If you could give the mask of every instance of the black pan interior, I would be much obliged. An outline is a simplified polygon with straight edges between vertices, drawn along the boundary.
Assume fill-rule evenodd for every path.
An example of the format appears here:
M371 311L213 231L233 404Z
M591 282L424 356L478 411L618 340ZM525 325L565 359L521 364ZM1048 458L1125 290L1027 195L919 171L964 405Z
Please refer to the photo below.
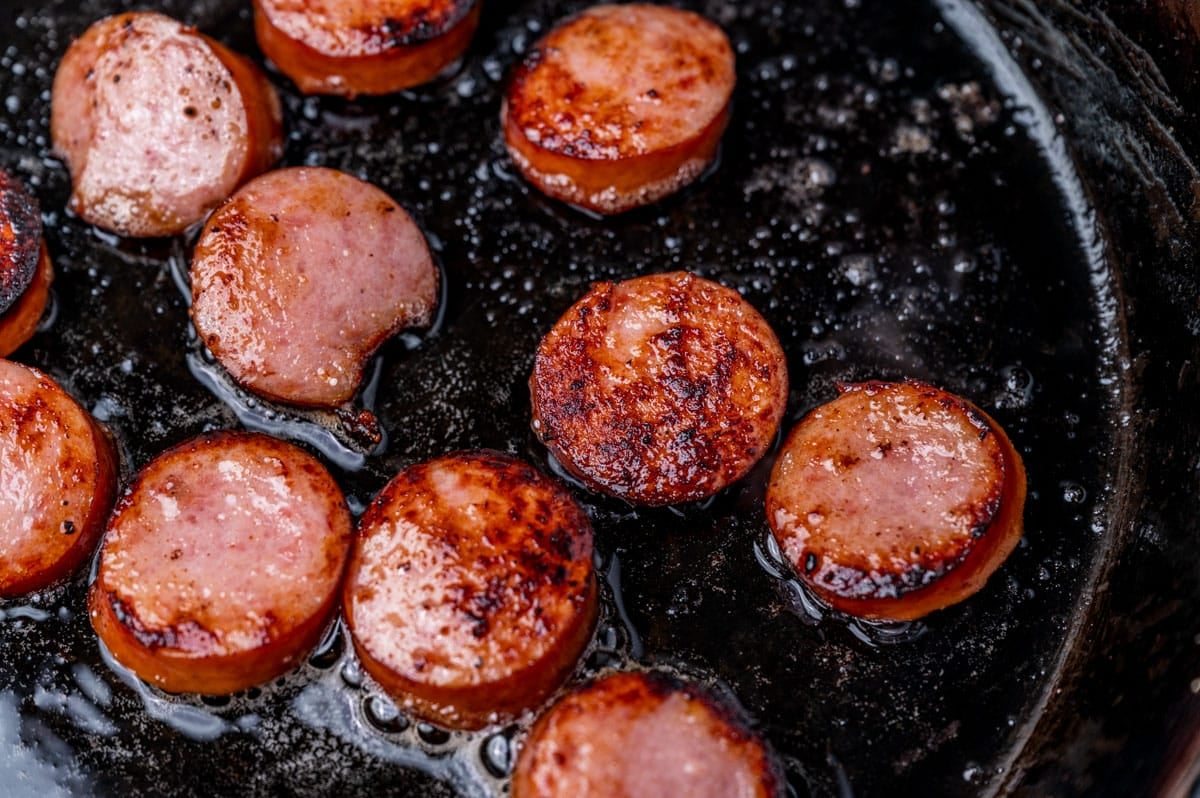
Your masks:
M685 267L738 288L769 319L788 352L792 384L786 426L834 394L836 380L918 377L973 399L1002 423L1024 457L1031 481L1025 540L981 594L912 627L879 629L817 614L776 571L766 540L761 498L771 455L751 478L705 504L647 511L576 491L594 521L607 588L602 628L577 678L634 662L682 670L736 696L783 758L796 795L979 794L998 790L1039 719L1075 638L1112 533L1108 520L1121 449L1123 328L1106 263L1092 245L1100 229L1068 193L1074 168L1035 131L1037 99L993 80L996 70L928 3L840 0L804 3L692 3L728 30L739 56L735 112L718 167L702 183L649 209L599 221L543 199L515 178L498 135L498 105L506 70L547 27L581 2L488 2L482 28L460 69L431 86L393 98L357 101L303 98L276 72L290 130L285 163L339 167L379 184L411 212L432 239L448 279L444 318L433 333L384 347L373 403L389 443L358 466L330 459L353 507L360 509L400 467L450 450L483 446L512 451L552 470L528 429L527 376L539 337L593 281ZM338 628L309 666L274 685L226 700L165 696L114 670L101 655L85 615L83 574L67 585L0 608L0 773L26 774L29 795L60 791L118 795L500 794L520 724L477 736L409 724L360 674ZM126 2L20 3L0 37L0 163L26 181L42 202L49 245L59 271L52 318L14 358L51 372L116 432L129 474L168 446L201 431L238 425L234 411L205 388L179 279L191 241L126 241L97 232L65 212L69 178L48 150L49 89L55 65L73 36ZM211 0L159 6L257 59L247 3Z

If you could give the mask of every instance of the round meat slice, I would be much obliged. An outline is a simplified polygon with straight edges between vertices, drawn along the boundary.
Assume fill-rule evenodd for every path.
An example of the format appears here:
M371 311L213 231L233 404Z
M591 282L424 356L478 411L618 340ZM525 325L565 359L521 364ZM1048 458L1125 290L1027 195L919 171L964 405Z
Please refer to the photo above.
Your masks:
M36 199L11 175L0 168L0 357L6 357L32 337L42 317L49 295L49 288L53 278L53 269L43 237L42 221Z
M360 520L357 541L345 586L344 609L356 650L368 673L407 710L420 717L450 728L475 729L510 718L539 704L570 675L593 630L598 610L597 587L593 571L591 526L585 514L562 487L511 455L476 450L452 454L402 470L377 497Z
M688 796L692 798L782 798L785 786L777 764L761 740L749 728L739 712L717 700L701 687L661 673L629 673L613 674L562 698L538 720L520 750L512 780L512 798L626 798L668 796Z
M305 94L333 94L352 98L359 94L378 95L399 91L432 80L464 53L478 25L481 5L475 0L368 0L351 3L340 0L255 0L255 31L262 50Z
M785 354L769 325L737 292L683 271L640 277L616 284L599 282L560 319L539 345L530 382L535 433L564 467L592 489L639 504L664 505L704 499L744 476L772 445L787 402L788 384Z
M6 360L0 360L0 597L11 597L44 588L71 574L92 555L117 491L117 458L110 436L58 384L40 371Z
M1016 546L1022 534L1026 478L1021 459L1002 429L981 410L963 399L926 384L912 381L900 383L872 382L840 386L841 396L809 413L790 434L773 470L766 498L767 519L782 551L804 583L833 608L861 618L909 621L965 599L979 590Z
M92 25L67 51L55 75L52 93L51 130L54 150L67 162L74 183L69 207L87 222L122 235L140 237L175 235L199 221L246 180L270 167L282 155L282 111L276 92L254 64L193 29L158 13L134 12L106 18Z
M656 201L695 180L714 159L729 118L731 97L735 84L734 53L722 29L695 13L656 5L598 5L564 21L534 46L514 71L500 112L506 145L514 162L528 180L548 196L603 214L613 214Z
M366 361L384 341L403 328L429 324L437 303L438 273L423 235L411 217L383 191L348 174L331 169L299 167L274 171L251 181L210 217L196 246L191 271L193 297L192 318L203 341L233 378L247 389L274 400L302 406L332 407L350 400L359 385Z
M224 431L206 434L178 445L147 464L115 508L102 543L98 572L88 596L92 625L115 659L147 682L169 692L227 694L265 682L291 669L317 644L336 611L340 584L351 541L351 518L340 488L319 461L298 447L260 434Z

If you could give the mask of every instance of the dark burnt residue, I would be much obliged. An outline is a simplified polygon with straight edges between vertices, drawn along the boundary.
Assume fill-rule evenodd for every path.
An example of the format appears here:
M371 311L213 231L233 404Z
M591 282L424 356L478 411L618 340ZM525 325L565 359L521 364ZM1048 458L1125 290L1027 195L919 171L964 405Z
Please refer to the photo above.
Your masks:
M367 42L381 44L383 49L395 47L406 47L423 43L444 35L468 15L478 0L435 0L415 8L405 17L389 17L378 23L360 26L358 30Z
M0 168L0 314L4 313L21 297L32 282L37 271L42 243L42 221L37 201L15 176Z
M145 625L134 608L120 599L115 591L106 591L105 595L116 619L141 645L152 651L165 648L195 654L214 651L220 646L219 638L208 629L195 620L187 620L160 627Z

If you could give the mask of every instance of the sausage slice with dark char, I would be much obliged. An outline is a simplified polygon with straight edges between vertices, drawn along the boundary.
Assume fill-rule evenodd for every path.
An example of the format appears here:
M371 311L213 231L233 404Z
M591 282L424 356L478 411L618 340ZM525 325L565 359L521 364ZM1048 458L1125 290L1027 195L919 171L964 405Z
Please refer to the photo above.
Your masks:
M267 398L302 406L332 407L351 399L359 385L367 360L384 341L403 328L429 324L437 303L438 273L423 234L410 216L383 191L348 174L331 169L299 167L272 171L248 183L210 217L196 246L191 269L194 323L206 346L240 385Z
M254 0L255 30L262 51L304 92L347 96L388 94L430 81L463 54L478 25L481 4L476 0L361 0L352 3L341 0Z
M406 709L419 717L452 728L475 729L511 718L538 705L569 676L591 635L598 609L597 587L593 571L591 526L586 515L561 486L512 456L496 451L457 452L403 470L390 482L362 516L345 588L345 615L359 656L368 672Z
M911 620L960 601L977 592L1020 541L1026 482L1022 461L1003 430L987 414L965 400L922 382L872 382L839 386L843 394L808 414L789 436L774 467L766 498L767 519L782 551L804 583L835 609L868 619Z
M0 596L7 597L42 589L72 573L91 556L103 530L104 522L115 499L117 480L117 458L111 438L53 379L35 369L0 359Z
M54 150L66 161L74 181L70 209L92 224L122 235L140 237L174 235L195 224L249 178L269 168L282 155L282 110L274 89L253 63L174 19L153 12L133 12L99 20L69 47L56 73L52 91L51 130Z
M316 645L337 609L340 584L351 541L351 518L340 489L320 462L300 448L261 434L217 431L189 440L165 452L142 469L113 512L102 544L98 573L88 595L92 624L116 660L147 682L171 692L227 694L265 682L291 669Z
M53 276L52 264L43 237L42 222L37 202L24 186L5 170L0 169L0 357L6 357L32 337L45 309Z
M671 796L695 798L782 798L785 786L778 765L766 747L732 708L724 705L700 686L664 674L631 672L610 675L564 697L538 719L521 748L513 773L512 798L629 798Z
M597 5L559 24L530 51L514 71L500 112L506 145L515 164L529 181L548 196L603 214L617 213L656 201L695 180L714 159L729 118L731 98L735 83L734 53L722 29L695 13L656 4Z
M744 476L772 445L786 405L788 386L785 354L769 325L739 293L685 271L639 277L618 284L598 283L559 320L539 345L530 382L534 432L565 468L592 489L639 504L664 505L704 499Z

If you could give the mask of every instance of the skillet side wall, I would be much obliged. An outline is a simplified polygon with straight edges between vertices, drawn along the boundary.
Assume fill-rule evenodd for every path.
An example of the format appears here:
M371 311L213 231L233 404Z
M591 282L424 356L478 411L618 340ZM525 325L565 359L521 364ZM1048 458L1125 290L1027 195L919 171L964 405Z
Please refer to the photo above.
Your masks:
M1197 475L1200 464L1200 274L1196 259L1200 233L1200 176L1194 164L1200 91L1194 72L1200 28L1200 5L1182 0L1159 0L1159 5L1121 2L985 0L981 4L1049 104L1063 115L1059 131L1067 137L1112 246L1108 256L1117 273L1128 339L1128 425L1115 436L1126 443L1110 508L1111 546L1095 598L1083 611L1081 632L1047 708L1001 791L1013 794L1117 796L1189 794L1200 766L1200 701L1192 686L1200 671L1200 570Z

